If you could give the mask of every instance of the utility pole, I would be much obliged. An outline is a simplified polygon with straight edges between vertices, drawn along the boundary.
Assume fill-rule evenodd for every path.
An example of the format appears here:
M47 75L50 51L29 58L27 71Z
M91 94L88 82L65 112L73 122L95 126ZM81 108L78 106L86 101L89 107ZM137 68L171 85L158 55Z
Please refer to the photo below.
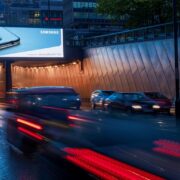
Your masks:
M178 32L177 11L177 1L175 0L173 0L173 18L174 34L174 51L175 67L175 78L176 94L176 100L175 104L176 112L176 118L180 118L180 101L179 84L179 70L178 53Z

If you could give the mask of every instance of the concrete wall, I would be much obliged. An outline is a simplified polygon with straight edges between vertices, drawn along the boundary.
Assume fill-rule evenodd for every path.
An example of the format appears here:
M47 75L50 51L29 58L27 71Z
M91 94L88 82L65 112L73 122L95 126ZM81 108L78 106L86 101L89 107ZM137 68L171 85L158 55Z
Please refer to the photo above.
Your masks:
M0 63L0 99L3 98L4 98L5 94L5 71L4 67L2 63Z
M162 40L145 42L103 47L86 49L87 58L84 59L84 71L80 71L80 64L75 65L71 64L64 66L54 66L34 68L12 67L13 75L13 87L19 87L43 85L57 85L72 86L80 93L83 98L89 98L91 92L97 89L102 89L122 91L159 91L172 98L175 94L174 60L173 43L173 39L168 39L166 40Z

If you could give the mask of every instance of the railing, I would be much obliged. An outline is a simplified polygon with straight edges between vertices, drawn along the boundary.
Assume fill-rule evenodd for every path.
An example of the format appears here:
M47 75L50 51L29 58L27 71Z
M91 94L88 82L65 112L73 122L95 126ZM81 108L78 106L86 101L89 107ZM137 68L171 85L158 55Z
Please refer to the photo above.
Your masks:
M135 42L145 41L159 39L165 39L172 38L173 36L173 23L165 23L167 24L163 24L152 26L146 27L120 32L109 34L97 36L86 38L79 40L71 40L67 43L72 46L91 47L106 46L110 45L114 45L126 43ZM180 37L180 20L178 23L178 34Z

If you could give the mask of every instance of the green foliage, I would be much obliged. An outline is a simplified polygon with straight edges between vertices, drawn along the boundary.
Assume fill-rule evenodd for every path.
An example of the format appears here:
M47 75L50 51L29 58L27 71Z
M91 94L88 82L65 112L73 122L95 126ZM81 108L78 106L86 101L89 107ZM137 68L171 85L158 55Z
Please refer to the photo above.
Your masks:
M172 21L172 0L98 0L98 6L97 8L98 12L104 14L109 15L115 19L115 20L120 21L125 18L125 26L130 27L137 27L141 26L152 25ZM180 0L177 0L178 6L177 10L180 11ZM179 12L177 13L180 14Z

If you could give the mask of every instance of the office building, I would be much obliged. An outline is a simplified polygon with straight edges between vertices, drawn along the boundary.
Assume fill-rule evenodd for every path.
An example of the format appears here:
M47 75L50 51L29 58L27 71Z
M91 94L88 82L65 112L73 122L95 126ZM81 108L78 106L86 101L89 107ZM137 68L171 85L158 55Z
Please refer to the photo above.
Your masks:
M37 26L44 27L62 27L63 23L63 11L62 0L4 0L0 2L0 11L1 9L0 18L0 25L15 26L32 26L39 27Z
M119 23L114 24L114 23L111 17L99 14L98 14L96 9L97 5L97 1L95 0L64 0L64 12L63 10L64 16L64 26L65 28L76 29L85 29L91 31L109 31L119 29L121 26L121 24Z

